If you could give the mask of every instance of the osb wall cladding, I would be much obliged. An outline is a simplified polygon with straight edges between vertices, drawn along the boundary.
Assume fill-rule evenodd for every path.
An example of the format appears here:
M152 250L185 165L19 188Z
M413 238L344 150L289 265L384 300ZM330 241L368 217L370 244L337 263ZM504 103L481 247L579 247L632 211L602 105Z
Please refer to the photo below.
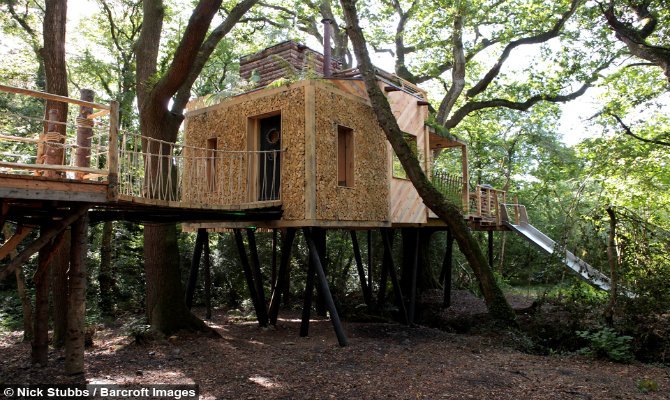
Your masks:
M304 165L305 94L303 85L279 91L274 89L271 94L264 96L261 91L245 95L248 100L243 97L233 98L200 114L195 110L192 115L188 115L185 133L185 141L188 146L206 147L207 139L217 137L218 150L247 150L247 122L249 118L280 110L282 130L282 148L286 149L282 156L281 169L281 186L280 190L284 213L282 218L290 220L304 219L305 206L304 189L305 176ZM184 193L198 188L184 188ZM246 179L247 174L244 170L242 176Z
M362 221L388 221L389 197L388 167L385 136L378 124L370 106L331 92L326 88L316 86L316 158L317 218L321 220ZM339 187L337 180L337 124L354 129L354 187Z

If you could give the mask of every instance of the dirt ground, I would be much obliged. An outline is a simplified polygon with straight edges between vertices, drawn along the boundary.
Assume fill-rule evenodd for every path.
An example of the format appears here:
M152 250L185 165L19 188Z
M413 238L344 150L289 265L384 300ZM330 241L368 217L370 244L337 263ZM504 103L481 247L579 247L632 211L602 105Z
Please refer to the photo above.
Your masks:
M542 356L526 354L513 349L513 338L506 332L462 335L423 327L410 328L391 323L344 323L351 344L347 347L338 347L330 320L312 321L309 338L299 338L299 315L284 315L276 329L259 329L254 322L234 321L223 312L215 313L212 324L222 336L221 340L193 334L180 334L167 339L140 345L123 335L121 327L100 329L96 334L94 346L86 353L86 374L82 379L62 376L63 359L61 351L51 351L48 368L31 368L29 363L30 345L22 342L20 333L0 334L0 383L67 383L85 380L89 383L142 384L195 383L199 385L201 399L342 399L354 398L383 399L670 399L670 368L636 363L628 365L590 359L582 356ZM658 390L642 394L637 384L644 379L656 382Z

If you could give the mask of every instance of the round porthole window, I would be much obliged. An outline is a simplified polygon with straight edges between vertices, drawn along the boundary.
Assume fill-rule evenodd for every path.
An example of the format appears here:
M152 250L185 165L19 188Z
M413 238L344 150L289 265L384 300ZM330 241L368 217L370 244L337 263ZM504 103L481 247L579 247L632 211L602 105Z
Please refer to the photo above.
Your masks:
M266 139L267 143L272 144L277 144L279 141L280 137L280 133L278 129L274 128L271 128L266 134Z

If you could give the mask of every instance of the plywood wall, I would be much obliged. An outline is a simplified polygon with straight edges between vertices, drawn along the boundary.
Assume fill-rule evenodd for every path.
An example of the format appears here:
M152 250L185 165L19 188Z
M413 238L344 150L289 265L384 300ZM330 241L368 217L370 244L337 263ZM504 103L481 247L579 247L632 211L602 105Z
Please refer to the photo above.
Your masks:
M407 93L400 91L387 93L387 98L401 130L417 137L417 149L420 154L420 160L425 172L428 168L430 154L428 146L428 133L425 123L428 116L428 108L417 104L417 98ZM398 224L427 223L427 209L411 182L406 179L391 178L390 186L391 222ZM394 154L389 143L388 144L388 155ZM390 167L392 161L390 156L388 162Z
M305 195L304 191L305 175L305 148L304 143L305 133L305 83L300 83L286 87L259 91L231 98L211 107L191 111L186 115L185 138L185 145L205 148L208 139L216 137L218 150L248 150L248 124L250 119L261 115L281 111L282 138L282 147L285 151L282 156L281 171L281 186L280 190L283 210L283 220L302 220L305 216ZM203 178L183 187L185 195L202 189ZM246 180L247 174L246 167L242 167L240 173L246 189L247 184ZM227 186L226 179L230 174L226 171L220 170L219 174L224 177L222 185ZM216 195L229 196L224 192Z
M326 83L318 83L315 90L316 134L316 219L324 221L369 221L377 223L389 221L389 186L386 139L367 100L340 90L334 85ZM354 139L354 184L350 187L338 186L337 175L337 124L353 129Z

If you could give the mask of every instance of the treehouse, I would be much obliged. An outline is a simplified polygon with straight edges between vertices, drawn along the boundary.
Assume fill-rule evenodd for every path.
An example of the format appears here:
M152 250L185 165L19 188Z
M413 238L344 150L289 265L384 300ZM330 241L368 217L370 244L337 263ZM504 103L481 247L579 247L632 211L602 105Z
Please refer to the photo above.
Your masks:
M254 76L262 87L209 105L208 98L199 98L188 104L185 122L184 145L200 153L184 165L185 174L195 178L184 182L182 196L210 204L257 203L280 206L282 213L280 219L255 225L273 228L297 226L360 228L403 226L438 225L408 179L377 121L359 73L356 69L339 70L337 63L325 61L321 54L292 42L284 42L241 60L241 75L248 77ZM435 175L436 183L457 201L469 207L472 198L475 210L494 211L496 191L480 189L471 196L467 187L466 146L460 141L439 136L427 125L428 105L424 90L391 74L377 71L378 83L386 96L396 119L427 175L432 176L432 157L439 151L452 148L461 149L462 176ZM238 227L245 222L210 222L196 225L212 229ZM315 79L312 67L320 68L327 63L334 69L331 75ZM284 80L277 86L270 81L292 75L312 76L304 79Z

